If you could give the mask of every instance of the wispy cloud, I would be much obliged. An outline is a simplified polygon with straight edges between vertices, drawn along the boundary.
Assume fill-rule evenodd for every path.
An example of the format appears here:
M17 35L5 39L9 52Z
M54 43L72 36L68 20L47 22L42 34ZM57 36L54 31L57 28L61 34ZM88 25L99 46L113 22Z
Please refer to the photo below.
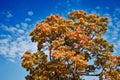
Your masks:
M23 28L27 28L28 26L28 24L24 22L22 22L21 25Z
M111 8L107 6L107 7L104 8L109 9Z
M31 21L31 19L29 18L25 18L25 21Z
M117 9L113 10L113 14L112 15L108 14L109 20L108 27L108 31L105 36L107 37L107 39L109 42L114 44L114 54L116 55L120 55L120 34L119 36L120 30L120 16L119 18L120 14L119 15L120 11L120 8L115 8Z
M37 43L33 43L31 42L31 38L29 36L29 30L30 32L32 22L28 24L29 23L26 23L31 21L31 18L27 17L29 18L25 18L25 21L17 22L19 23L12 25L14 24L2 23L0 25L0 31L1 29L0 36L0 55L2 55L8 60L12 62L15 62L15 59L19 57L19 59L21 55L27 50L29 50L33 52L34 50L34 53L37 49ZM6 20L7 19L14 17L13 16L13 15L10 11L6 11L5 13L5 11L1 14L3 18L4 16ZM30 16L32 16L34 13L31 11L29 11L26 13Z
M9 18L13 17L13 14L12 13L8 11L6 17Z
M14 32L16 31L14 30L18 30L16 28L12 26L8 26L4 24L2 24L1 26L0 24L0 28L7 31Z
M3 44L7 44L9 40L7 39L1 39L0 41L0 45L2 43Z
M34 53L37 49L36 45L37 47L37 44L36 43L32 43L31 40L30 36L29 38L29 33L30 29L27 28L32 26L30 25L32 24L29 24L25 22L20 22L16 24L11 26L12 25L0 24L0 29L3 30L1 31L6 33L0 33L0 55L3 55L7 60L12 62L16 62L15 59L19 57L20 58L23 53L27 50L29 50L33 52L34 50ZM7 34L8 33L10 34Z
M30 37L29 38L28 34L25 33L25 34L18 37L16 39L11 37L10 38L8 37L4 38L6 39L1 39L0 42L0 54L5 56L5 58L6 56L8 60L13 61L16 57L20 57L20 55L21 55L27 50L34 51L38 50L37 49L36 45L37 47L36 43L32 43Z
M25 33L24 32L24 30L20 29L16 30L21 34Z
M32 16L34 14L33 11L29 11L27 12L29 16Z
M94 9L100 9L100 6L98 6Z

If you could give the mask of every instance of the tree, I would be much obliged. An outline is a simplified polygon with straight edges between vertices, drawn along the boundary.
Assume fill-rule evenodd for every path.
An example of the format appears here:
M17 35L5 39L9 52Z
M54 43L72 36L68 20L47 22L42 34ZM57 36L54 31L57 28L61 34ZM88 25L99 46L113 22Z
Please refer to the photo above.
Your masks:
M26 80L82 80L81 76L98 76L100 80L120 80L120 56L114 56L112 55L113 49L114 48L113 44L109 44L106 40L102 38L102 36L107 30L108 18L106 17L100 17L99 15L95 14L88 14L85 12L81 10L80 11L76 10L68 14L68 19L61 17L58 14L49 16L44 20L40 22L42 23L36 24L36 27L30 34L32 42L37 42L38 44L38 48L37 52L33 53L29 51L27 51L23 54L22 59L22 65L28 72L29 70L29 75L26 76ZM47 53L44 52L47 51Z

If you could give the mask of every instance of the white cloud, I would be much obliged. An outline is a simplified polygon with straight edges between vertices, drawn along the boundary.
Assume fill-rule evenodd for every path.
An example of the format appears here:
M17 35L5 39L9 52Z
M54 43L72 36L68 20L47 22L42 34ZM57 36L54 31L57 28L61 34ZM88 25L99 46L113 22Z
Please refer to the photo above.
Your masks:
M14 63L16 63L16 61L15 60L10 58L10 59L7 60Z
M25 18L25 21L31 21L31 19L29 18Z
M113 18L112 20L111 16L109 16L109 20L107 21L109 21L108 26L113 26L113 20L112 22Z
M23 34L24 32L24 30L22 29L20 29L20 25L18 24L15 25L15 27L11 26L9 26L2 24L0 27L1 29L9 32L15 33L19 35L19 34ZM27 28L28 24L26 23L21 23L21 25L23 28ZM3 35L4 38L6 35ZM2 36L1 35L1 37L2 37Z
M114 17L113 20L118 21L119 20L118 17Z
M99 5L98 7L97 5L96 9L100 9Z
M107 16L109 17L108 23L108 27L112 27L113 26L113 22L111 16Z
M116 22L116 27L119 28L120 28L120 20Z
M27 28L28 26L28 24L24 22L21 23L21 24L23 28Z
M0 29L4 31L7 31L11 34L0 34L1 35L0 38L0 55L4 55L4 56L8 61L15 62L15 58L16 60L19 56L19 59L23 53L27 50L29 50L33 52L35 52L37 49L37 45L36 43L32 43L31 40L31 38L29 36L29 29L26 27L30 26L31 26L31 25L24 22L22 22L17 24L16 23L15 27L3 24L0 25Z
M120 34L119 36L120 30L120 16L119 18L120 14L119 15L120 11L120 8L115 8L117 9L113 10L113 14L112 15L108 12L107 11L107 10L111 8L108 7L105 7L106 11L104 12L101 13L105 15L102 16L107 16L109 18L108 25L108 30L103 37L104 38L110 43L115 45L114 49L114 53L113 51L114 55L120 55L119 52L120 54Z
M14 32L18 29L16 27L10 26L9 26L2 24L0 27L1 28L4 30L11 32Z
M13 32L15 32L15 30L18 30L14 27L10 27L6 30Z
M7 46L5 47L1 45L0 48L0 54L5 55L3 56L7 56L8 51L9 53L9 48L8 50Z
M24 30L20 29L16 30L21 34L25 33L24 32Z
M20 24L18 24L14 25L18 28L20 28Z
M106 9L110 9L110 7L105 7Z
M33 11L28 11L28 15L31 16L34 14Z
M116 55L120 55L120 41L119 41L115 43L114 46L114 54Z
M120 17L119 19L120 13L119 15L120 11L120 8L115 8L117 9L113 10L113 15L110 16L109 14L109 25L108 25L110 30L111 30L109 34L107 35L109 38L107 40L114 44L114 55L120 55L120 34L119 36L120 30Z
M120 12L120 8L117 8L114 10Z
M11 39L12 38L11 35L7 34L9 35L1 34L0 35L0 40L8 38Z
M15 40L18 42L22 41L23 39L20 37L19 37Z
M113 14L113 16L115 16L119 17L120 13L120 8L116 8Z
M34 53L37 49L36 45L37 47L37 44L36 43L32 43L30 37L28 37L28 34L25 34L20 36L15 40L10 38L2 39L0 41L0 46L1 44L0 49L0 54L5 56L9 61L10 59L10 61L15 59L16 57L20 57L20 55L21 55L27 50L29 50L33 52L34 50Z
M6 17L9 18L13 17L13 16L8 10Z
M0 44L4 44L8 43L9 40L7 39L1 39L0 42Z

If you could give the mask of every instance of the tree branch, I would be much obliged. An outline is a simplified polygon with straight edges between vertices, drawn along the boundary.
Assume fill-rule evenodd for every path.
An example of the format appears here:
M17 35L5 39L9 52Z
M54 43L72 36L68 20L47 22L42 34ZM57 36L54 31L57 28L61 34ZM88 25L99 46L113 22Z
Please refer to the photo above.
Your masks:
M84 73L86 74L81 74L81 76L100 76L100 74L92 74Z
M97 74L90 74L89 71L83 72L81 72L81 76L100 76L100 75L103 71L105 69L101 69L103 70L99 73Z

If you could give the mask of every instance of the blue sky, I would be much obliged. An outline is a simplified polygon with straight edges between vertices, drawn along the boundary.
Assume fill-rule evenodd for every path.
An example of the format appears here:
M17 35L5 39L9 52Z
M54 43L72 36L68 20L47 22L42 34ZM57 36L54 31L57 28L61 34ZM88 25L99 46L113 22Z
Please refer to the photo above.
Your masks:
M26 50L29 50L33 52L36 51L36 43L31 43L30 37L28 36L30 31L33 29L35 24L40 22L40 20L44 19L51 14L55 14L57 13L61 15L62 16L67 18L67 12L69 12L75 10L83 10L87 12L88 13L96 13L101 15L102 16L107 16L109 17L108 32L102 36L110 42L108 43L113 43L115 46L113 55L120 55L120 11L120 4L119 0L0 0L0 80L25 80L24 77L27 73L21 66L21 62L20 57ZM91 79L87 79L85 80L89 80Z

